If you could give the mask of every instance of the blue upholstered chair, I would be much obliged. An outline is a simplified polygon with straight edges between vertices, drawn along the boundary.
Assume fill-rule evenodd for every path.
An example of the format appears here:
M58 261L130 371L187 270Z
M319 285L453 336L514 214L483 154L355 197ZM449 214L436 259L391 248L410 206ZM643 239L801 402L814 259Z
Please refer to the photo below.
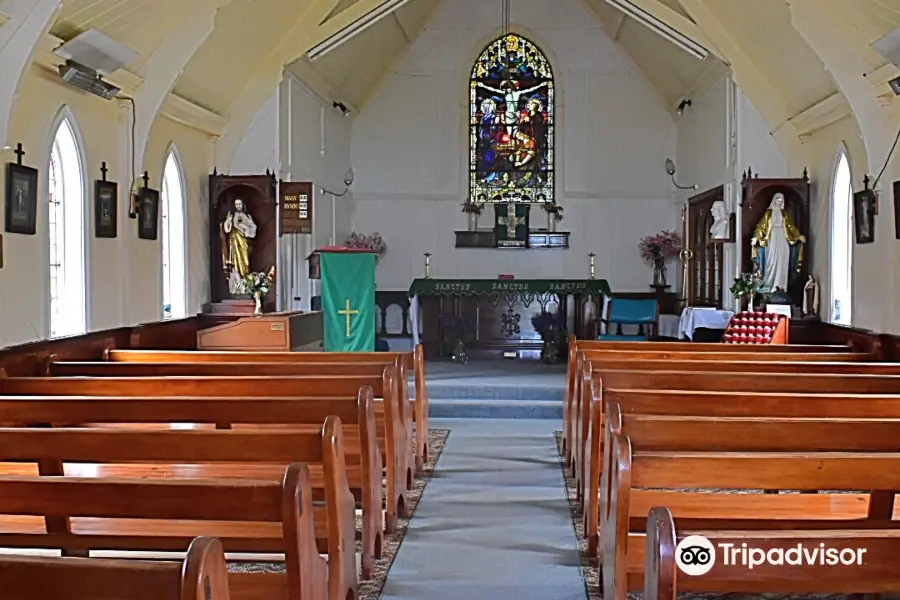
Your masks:
M646 341L650 335L655 335L657 328L659 306L657 299L610 298L607 311L607 319L600 319L606 326L606 333L600 334L598 340L617 341ZM622 325L638 326L638 331L636 335L622 335ZM615 332L611 333L613 325L615 325Z

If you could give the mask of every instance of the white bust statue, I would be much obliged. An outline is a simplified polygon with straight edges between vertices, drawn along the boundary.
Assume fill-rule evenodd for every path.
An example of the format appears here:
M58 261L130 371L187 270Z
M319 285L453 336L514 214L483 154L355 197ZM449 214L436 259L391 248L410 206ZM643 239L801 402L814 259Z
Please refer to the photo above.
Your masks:
M714 240L725 240L729 238L729 232L730 216L727 211L724 201L719 200L712 204L711 211L714 221L710 230L710 234Z

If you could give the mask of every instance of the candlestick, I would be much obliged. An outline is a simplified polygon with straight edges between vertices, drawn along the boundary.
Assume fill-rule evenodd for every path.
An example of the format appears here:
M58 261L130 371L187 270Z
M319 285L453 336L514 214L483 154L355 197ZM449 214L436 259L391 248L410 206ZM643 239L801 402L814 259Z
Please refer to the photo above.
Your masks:
M595 277L595 259L596 253L592 252L588 254L590 262L589 269L590 269L589 274L589 278L594 281Z
M424 263L425 273L424 278L430 278L430 261L431 253L427 252L424 255Z
M688 248L684 248L679 254L679 258L681 261L683 266L682 283L682 293L677 305L677 309L679 313L688 305L688 289L689 267L689 262L694 258L694 251Z

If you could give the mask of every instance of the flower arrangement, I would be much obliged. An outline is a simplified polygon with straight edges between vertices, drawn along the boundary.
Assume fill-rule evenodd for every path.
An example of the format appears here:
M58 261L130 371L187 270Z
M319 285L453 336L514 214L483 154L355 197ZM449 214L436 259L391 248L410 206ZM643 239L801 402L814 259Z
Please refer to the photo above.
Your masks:
M544 343L541 353L541 361L552 364L558 361L562 348L566 341L567 335L566 325L565 321L560 313L550 313L543 311L539 314L532 316L531 321L535 330L541 337Z
M669 260L678 256L682 248L682 242L680 236L674 231L663 230L658 234L646 237L640 240L639 249L642 257L647 263L655 264Z
M749 310L753 310L754 296L760 292L762 284L761 279L758 272L743 273L739 278L735 279L730 291L738 300L748 295L750 301Z
M469 214L481 215L483 211L485 204L484 202L479 203L470 201L468 198L466 201L462 203L462 212Z
M253 297L256 302L255 314L262 314L262 298L265 297L274 281L275 269L273 265L268 272L258 272L250 273L241 280L241 284L243 291Z
M563 219L563 208L554 202L542 204L542 207L547 213L555 215L557 222L561 222Z
M344 245L349 248L363 249L368 250L378 255L385 253L387 249L386 243L383 239L380 233L376 232L371 235L362 234L352 231Z

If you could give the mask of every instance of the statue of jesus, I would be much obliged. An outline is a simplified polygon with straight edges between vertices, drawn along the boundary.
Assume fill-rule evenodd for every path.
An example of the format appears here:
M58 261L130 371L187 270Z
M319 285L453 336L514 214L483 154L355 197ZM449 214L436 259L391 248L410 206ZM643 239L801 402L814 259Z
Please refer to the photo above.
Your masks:
M257 227L249 213L245 211L244 204L241 199L235 199L234 204L234 213L229 211L221 225L221 229L223 265L229 281L229 291L233 294L244 293L242 281L250 272L250 260L252 252L251 240L256 237Z
M756 259L761 275L761 289L772 293L779 289L787 293L788 286L800 270L803 260L803 247L807 238L799 232L785 208L785 199L783 193L775 193L769 207L755 228L751 242L753 259Z

